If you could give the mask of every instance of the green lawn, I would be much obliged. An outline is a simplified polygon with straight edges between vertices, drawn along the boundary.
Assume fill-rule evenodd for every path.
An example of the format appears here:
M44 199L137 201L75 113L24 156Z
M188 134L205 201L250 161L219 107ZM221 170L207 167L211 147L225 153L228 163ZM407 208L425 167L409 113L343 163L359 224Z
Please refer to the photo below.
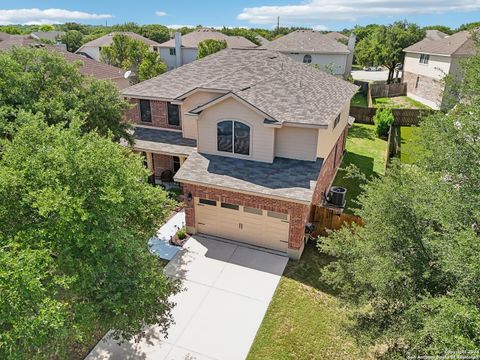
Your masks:
M409 97L405 96L396 96L398 97L380 98L373 98L373 106L379 108L401 108L408 109L406 108L413 109L430 109L429 107Z
M351 360L367 358L366 352L361 349L346 329L349 323L348 316L350 310L341 304L332 291L320 278L320 269L328 263L328 258L318 252L312 243L308 243L300 261L289 261L248 356L247 360L258 360L273 359L277 360L298 359L309 359L328 360L347 359Z
M405 164L411 164L414 162L415 156L420 150L418 146L415 143L415 139L418 138L420 130L418 127L409 127L405 126L400 128L400 161Z
M369 107L368 106L367 96L361 92L357 92L352 99L351 104L351 106L365 107Z
M360 170L364 174L369 178L373 176L383 175L385 171L386 161L386 149L387 143L385 140L377 138L373 125L361 124L355 124L350 129L348 134L345 157L334 181L334 185L341 186L347 188L346 205L346 212L350 212L356 206L355 201L361 192L359 179L355 179L347 178L344 170L350 163L356 165Z

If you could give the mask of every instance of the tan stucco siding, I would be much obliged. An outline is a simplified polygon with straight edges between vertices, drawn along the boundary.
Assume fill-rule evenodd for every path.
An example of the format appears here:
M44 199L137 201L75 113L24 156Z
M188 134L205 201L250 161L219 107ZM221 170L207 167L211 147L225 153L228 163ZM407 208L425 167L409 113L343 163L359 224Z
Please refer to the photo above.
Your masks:
M274 151L274 128L263 126L264 117L259 114L245 105L232 98L228 98L203 111L199 116L197 121L198 137L198 151L203 153L234 157L265 162L273 163ZM245 123L251 127L250 133L251 137L250 146L250 156L239 155L231 153L217 151L217 123L223 120L237 120Z
M420 58L421 54L417 53L406 53L404 65L404 71L425 76L430 77L436 80L440 80L444 78L448 74L450 70L451 61L451 57L447 56L429 55L429 59L428 64L424 64L420 63Z
M196 92L185 99L181 107L182 116L183 124L182 130L184 138L197 139L197 117L193 116L186 115L187 112L221 95L222 94L210 92Z
M335 128L333 128L334 123L333 119L328 128L320 128L318 133L317 152L317 157L323 158L327 158L330 153L332 149L335 145L339 136L340 136L348 122L350 104L347 102L341 112L341 116L339 122Z
M294 159L313 161L316 159L317 151L318 129L312 128L304 128L289 126L285 126L276 129L275 148L275 156Z

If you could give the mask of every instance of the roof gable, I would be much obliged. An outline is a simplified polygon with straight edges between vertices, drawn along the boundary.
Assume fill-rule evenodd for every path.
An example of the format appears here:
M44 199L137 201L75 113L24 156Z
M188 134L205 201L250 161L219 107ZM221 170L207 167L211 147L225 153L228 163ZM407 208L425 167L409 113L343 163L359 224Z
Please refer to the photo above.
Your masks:
M475 47L469 31L462 31L449 36L435 40L433 40L426 38L404 49L404 52L409 52L433 54L449 56L454 55L473 55L475 51Z
M203 41L208 39L219 40L223 40L227 42L227 48L253 48L258 46L246 38L239 36L228 36L216 30L212 29L205 28L201 28L186 34L182 36L182 47L189 48L198 48L198 44ZM175 47L175 39L171 39L159 45L159 47Z

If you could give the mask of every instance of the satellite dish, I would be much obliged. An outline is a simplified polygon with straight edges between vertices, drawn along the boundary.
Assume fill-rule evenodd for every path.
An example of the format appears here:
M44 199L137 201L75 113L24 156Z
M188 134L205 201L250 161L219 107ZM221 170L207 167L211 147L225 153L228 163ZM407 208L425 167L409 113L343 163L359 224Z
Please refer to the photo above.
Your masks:
M130 77L132 72L129 70L124 73L124 78L127 79Z

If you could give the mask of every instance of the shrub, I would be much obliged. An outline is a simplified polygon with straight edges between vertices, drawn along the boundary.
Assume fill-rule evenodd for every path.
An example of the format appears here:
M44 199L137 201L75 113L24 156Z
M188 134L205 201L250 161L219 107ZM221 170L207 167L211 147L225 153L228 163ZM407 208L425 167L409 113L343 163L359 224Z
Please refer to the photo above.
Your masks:
M394 122L394 118L391 109L386 108L384 109L377 109L376 113L374 117L375 129L377 136L382 137L386 137L388 134L389 129L390 125Z
M187 233L185 228L181 228L183 229L179 229L176 233L177 236L179 240L183 240L187 237Z

